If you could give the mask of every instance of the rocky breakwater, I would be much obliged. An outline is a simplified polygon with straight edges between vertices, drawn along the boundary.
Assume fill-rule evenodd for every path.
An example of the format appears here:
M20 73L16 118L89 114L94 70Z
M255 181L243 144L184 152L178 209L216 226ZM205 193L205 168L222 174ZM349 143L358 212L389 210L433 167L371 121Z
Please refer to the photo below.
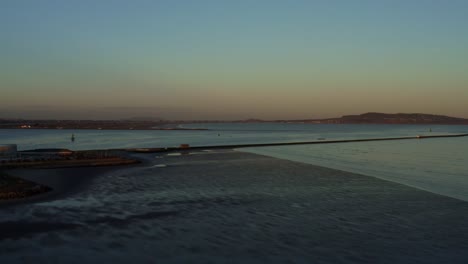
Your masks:
M50 187L38 184L31 181L26 180L16 177L8 175L4 173L0 172L0 200L8 200L24 198L39 194L41 194L52 190Z

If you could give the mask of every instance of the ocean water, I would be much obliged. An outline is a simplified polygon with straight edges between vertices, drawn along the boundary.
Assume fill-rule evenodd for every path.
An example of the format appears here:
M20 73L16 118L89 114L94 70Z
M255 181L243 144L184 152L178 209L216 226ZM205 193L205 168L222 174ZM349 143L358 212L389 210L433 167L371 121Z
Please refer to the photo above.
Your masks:
M210 130L178 130L166 131L156 130L152 131L146 130L139 131L129 130L49 130L27 129L0 129L0 144L17 144L19 150L23 150L39 148L67 148L75 150L115 148L150 147L171 147L183 144L189 144L193 146L199 146L281 142L310 141L322 139L344 139L413 136L423 134L439 134L464 133L468 132L468 126L385 125L331 125L293 124L259 123L247 124L215 123L213 124L188 124L181 126L188 128L205 128ZM73 133L75 137L75 142L70 141Z
M182 143L198 146L280 142L308 141L328 139L350 139L464 133L468 133L468 126L434 125L333 125L258 123L245 124L225 123L207 123L205 124L186 124L181 126L187 128L205 128L210 130L140 131L116 130L0 130L0 144L15 143L20 150L39 148L67 148L75 150L88 149L146 147L166 147L177 146ZM305 145L240 149L249 152L364 174L404 184L448 196L468 201L468 137L461 138L444 138L412 140L348 143L317 145ZM72 132L75 136L75 142L70 142Z
M314 168L324 174L314 177L301 172L308 165L248 156L242 153L223 151L196 151L191 155L137 154L148 162L141 166L127 167L92 177L87 187L55 199L0 208L0 263L233 263L309 263L313 260L320 263L467 263L468 205L463 201L433 195L395 184L385 184L373 178L332 172L333 178L327 182L330 169ZM213 130L198 131L0 130L0 144L15 143L22 149L45 147L64 147L74 149L177 146L182 143L197 145L295 141L303 140L405 136L424 134L464 133L468 126L431 126L431 133L428 126L264 124L194 124L190 127L205 127ZM464 200L468 189L468 138L439 138L433 139L254 148L239 150L355 172L408 185ZM282 168L281 172L270 171L272 161ZM80 167L71 177L79 177L87 171ZM54 171L42 170L35 176L50 175ZM70 134L75 133L76 142L70 143Z
M189 155L137 154L148 161L141 166L128 167L100 174L78 192L73 192L57 199L0 207L0 263L405 263L466 263L468 244L468 203L418 190L405 186L355 174L343 174L335 170L228 150L195 151ZM78 168L73 175L62 173L62 177L80 177L87 172L85 168ZM56 170L40 170L36 176L49 175ZM13 173L28 176L27 171Z
M253 148L241 149L245 151L295 161L328 167L375 177L407 185L439 194L468 201L468 137L461 138L444 138L412 140L367 142L318 145L309 145Z

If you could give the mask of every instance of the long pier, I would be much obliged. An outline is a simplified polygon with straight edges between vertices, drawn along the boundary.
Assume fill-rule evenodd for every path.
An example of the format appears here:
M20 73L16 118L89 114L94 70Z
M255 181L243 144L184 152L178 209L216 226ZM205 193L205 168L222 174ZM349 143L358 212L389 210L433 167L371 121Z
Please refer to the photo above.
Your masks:
M223 145L201 146L195 146L181 145L180 147L158 148L138 148L126 149L127 151L134 152L147 153L160 152L177 151L188 150L211 149L230 149L237 148L260 147L278 146L299 145L326 144L359 142L382 141L401 140L420 139L443 138L460 137L464 137L468 136L468 132L464 134L456 134L434 135L422 135L402 137L378 138L353 139L333 140L320 140L312 141L290 142L268 143L240 144Z

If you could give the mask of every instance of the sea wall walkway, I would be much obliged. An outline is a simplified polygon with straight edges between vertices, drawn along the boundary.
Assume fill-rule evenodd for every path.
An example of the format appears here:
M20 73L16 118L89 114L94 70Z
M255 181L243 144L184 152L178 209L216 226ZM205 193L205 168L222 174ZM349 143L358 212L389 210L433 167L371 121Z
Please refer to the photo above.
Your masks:
M279 146L296 145L319 144L347 143L358 142L381 141L402 140L419 139L443 138L460 137L464 137L468 136L468 132L463 134L454 134L432 135L422 135L402 137L373 138L355 139L331 140L302 141L298 142L289 142L267 143L241 144L222 145L202 146L191 146L183 144L179 147L159 148L138 148L126 149L127 151L134 152L148 153L187 150L212 149L228 149L239 148L258 147Z

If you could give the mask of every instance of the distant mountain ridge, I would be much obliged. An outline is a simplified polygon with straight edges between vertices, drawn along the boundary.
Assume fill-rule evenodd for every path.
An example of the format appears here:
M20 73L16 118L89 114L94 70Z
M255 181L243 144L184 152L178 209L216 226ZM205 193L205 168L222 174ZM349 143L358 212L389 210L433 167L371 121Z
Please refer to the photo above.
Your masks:
M28 129L32 128L41 129L119 129L142 130L192 130L178 127L179 124L194 123L295 123L318 124L433 124L456 125L468 125L468 119L440 115L416 113L398 113L394 114L371 112L358 115L346 115L337 118L317 119L287 120L263 120L253 118L233 121L219 120L164 120L161 118L139 117L132 120L35 120L13 119L4 119L0 118L0 129L5 128L21 128Z
M468 119L439 115L416 113L402 113L390 114L384 113L371 112L358 115L345 115L339 118L320 119L312 120L304 120L305 123L346 124L468 124Z

